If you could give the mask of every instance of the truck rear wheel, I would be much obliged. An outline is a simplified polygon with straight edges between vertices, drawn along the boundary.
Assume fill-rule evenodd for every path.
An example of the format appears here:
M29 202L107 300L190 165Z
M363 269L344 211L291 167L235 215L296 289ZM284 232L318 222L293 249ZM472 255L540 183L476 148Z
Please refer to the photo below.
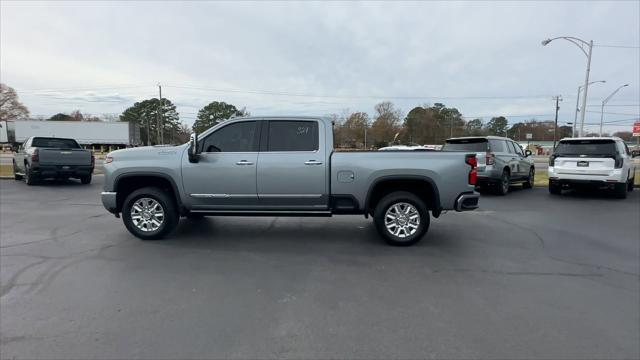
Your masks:
M399 246L410 246L421 240L427 231L430 223L429 213L424 201L412 193L408 192L398 191L387 195L379 201L374 211L374 221L379 233L390 245Z
M12 163L13 167L14 179L17 180L22 180L23 178L23 176L18 173L18 169L14 159L14 161Z
M128 195L124 202L122 213L123 222L130 233L143 240L150 240L161 239L173 231L177 226L179 219L178 212L174 200L160 189L155 187L145 187L137 190Z
M90 184L92 179L92 175L90 173L89 175L81 176L80 179L81 183L84 184Z
M32 171L30 166L27 164L25 164L25 171L24 180L27 185L32 186L30 185L35 185L37 181L36 175L34 175Z

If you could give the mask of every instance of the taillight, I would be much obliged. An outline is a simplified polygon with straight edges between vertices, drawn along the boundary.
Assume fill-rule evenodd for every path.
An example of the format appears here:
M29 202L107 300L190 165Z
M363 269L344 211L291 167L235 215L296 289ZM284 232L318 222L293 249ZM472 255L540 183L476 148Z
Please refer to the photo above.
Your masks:
M476 185L477 181L477 159L475 154L468 154L465 159L465 163L471 166L471 169L468 175L468 181L469 185Z
M486 155L486 165L494 165L495 163L495 155L493 153L489 152L487 152Z
M623 159L620 155L616 155L615 160L615 168L622 168L624 160Z
M39 162L39 151L36 147L33 152L31 157L31 161L34 162Z

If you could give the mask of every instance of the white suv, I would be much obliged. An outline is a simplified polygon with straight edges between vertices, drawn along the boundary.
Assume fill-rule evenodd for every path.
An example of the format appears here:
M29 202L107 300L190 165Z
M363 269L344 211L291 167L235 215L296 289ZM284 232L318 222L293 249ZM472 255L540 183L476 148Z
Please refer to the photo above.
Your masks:
M584 185L590 185L601 188L613 188L617 197L626 198L628 191L633 191L635 168L631 154L623 140L617 137L592 137L590 138L565 138L561 140L550 158L548 171L549 179L549 193L554 194L560 194L563 189Z

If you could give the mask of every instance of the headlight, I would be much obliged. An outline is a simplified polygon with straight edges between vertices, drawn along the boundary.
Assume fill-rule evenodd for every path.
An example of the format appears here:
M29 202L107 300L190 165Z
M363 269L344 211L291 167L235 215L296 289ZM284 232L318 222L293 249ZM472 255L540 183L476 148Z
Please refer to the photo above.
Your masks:
M104 162L105 164L109 164L109 163L113 162L114 158L113 160L113 157L109 156L106 156Z

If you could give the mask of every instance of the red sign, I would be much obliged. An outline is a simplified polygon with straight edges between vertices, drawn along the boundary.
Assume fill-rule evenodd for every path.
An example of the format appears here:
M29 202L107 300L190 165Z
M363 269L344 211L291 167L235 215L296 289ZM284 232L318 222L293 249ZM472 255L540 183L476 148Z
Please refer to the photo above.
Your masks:
M633 136L637 136L640 137L640 121L636 121L633 126Z

